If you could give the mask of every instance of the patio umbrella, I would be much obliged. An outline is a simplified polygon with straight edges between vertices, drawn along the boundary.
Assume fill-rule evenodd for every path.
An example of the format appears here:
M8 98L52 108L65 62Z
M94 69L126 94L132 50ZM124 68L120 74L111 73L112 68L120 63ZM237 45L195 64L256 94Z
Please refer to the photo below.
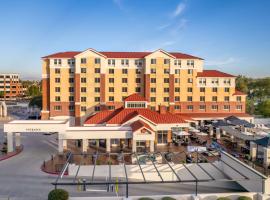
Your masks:
M191 134L185 131L178 131L176 132L172 132L176 135L181 136L188 136Z
M192 132L196 133L200 132L200 131L194 128L190 128L189 131Z
M197 133L196 134L196 135L201 136L208 136L208 134L207 133L199 132Z

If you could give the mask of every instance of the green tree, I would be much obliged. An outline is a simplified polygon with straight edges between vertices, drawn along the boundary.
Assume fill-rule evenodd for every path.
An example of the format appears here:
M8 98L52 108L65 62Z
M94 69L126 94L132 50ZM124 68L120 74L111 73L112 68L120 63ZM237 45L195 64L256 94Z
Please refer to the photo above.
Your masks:
M246 112L252 115L255 113L255 109L254 100L250 99L247 99L246 102Z
M247 94L249 92L248 83L249 83L249 79L244 76L238 76L236 79L236 89L242 92Z
M42 96L36 96L32 98L29 103L29 107L34 107L35 106L41 109L42 109Z
M32 85L28 87L27 90L26 94L27 96L31 96L32 97L41 95L40 87L37 85Z
M259 114L263 115L265 117L270 117L270 99L263 101L258 104L258 110Z
M4 91L0 91L0 98L3 98L4 96Z

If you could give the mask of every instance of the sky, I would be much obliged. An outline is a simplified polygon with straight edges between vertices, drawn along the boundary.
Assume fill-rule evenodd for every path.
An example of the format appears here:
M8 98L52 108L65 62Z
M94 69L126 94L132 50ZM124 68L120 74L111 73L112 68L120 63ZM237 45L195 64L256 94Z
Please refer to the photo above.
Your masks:
M92 48L98 51L152 51L160 48L169 51L176 51L204 58L205 62L205 69L216 69L236 75L245 75L251 77L261 77L270 76L270 0L264 0L23 0L0 0L0 73L20 73L23 79L41 79L41 57L52 53L66 51L82 51L88 48Z

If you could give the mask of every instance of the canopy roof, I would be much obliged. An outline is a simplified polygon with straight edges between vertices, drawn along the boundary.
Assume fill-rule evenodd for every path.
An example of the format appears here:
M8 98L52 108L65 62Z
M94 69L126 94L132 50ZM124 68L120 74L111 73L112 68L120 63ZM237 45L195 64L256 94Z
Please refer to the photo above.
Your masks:
M270 147L270 137L263 137L265 138L258 139L253 142L256 143L258 145L265 147Z

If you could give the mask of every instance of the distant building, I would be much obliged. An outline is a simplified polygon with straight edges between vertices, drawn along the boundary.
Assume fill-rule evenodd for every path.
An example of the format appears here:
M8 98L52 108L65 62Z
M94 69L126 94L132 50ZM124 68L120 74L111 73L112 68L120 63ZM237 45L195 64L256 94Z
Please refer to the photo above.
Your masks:
M0 98L4 100L11 100L17 98L15 97L23 96L23 87L20 81L20 79L19 74L0 74Z

